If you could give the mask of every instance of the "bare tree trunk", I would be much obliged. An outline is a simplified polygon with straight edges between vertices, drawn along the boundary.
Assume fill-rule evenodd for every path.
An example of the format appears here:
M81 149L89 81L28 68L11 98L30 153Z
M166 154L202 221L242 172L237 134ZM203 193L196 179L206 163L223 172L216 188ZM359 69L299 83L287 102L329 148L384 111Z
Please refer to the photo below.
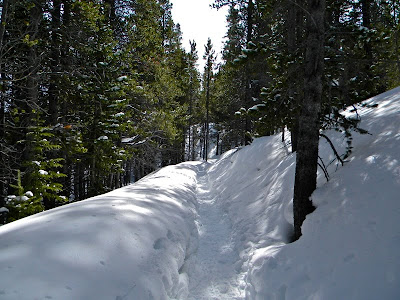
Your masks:
M6 105L5 92L5 85L4 81L5 79L5 75L3 72L3 62L4 64L3 57L4 54L3 49L3 41L4 37L5 29L7 22L8 0L3 0L2 10L1 14L0 25L0 77L1 82L0 95L0 138L5 137L5 109ZM4 200L6 195L6 184L5 184L7 172L5 166L0 165L0 204L1 208L4 204ZM7 161L3 159L0 163ZM5 142L0 140L0 144L1 143Z
M365 60L365 62L362 67L365 78L364 88L366 91L371 88L371 84L373 83L373 73L371 69L371 65L373 64L373 54L372 47L371 43L367 40L364 44ZM364 27L370 29L371 27L371 0L361 0L362 18L362 23ZM371 96L373 95L368 95Z
M60 49L60 41L59 37L60 33L61 5L60 0L53 0L53 9L51 13L52 20L51 25L52 29L51 42L51 70L49 90L49 122L52 126L58 123L58 99L59 87L58 83L60 67L60 58L61 54Z
M299 136L296 160L296 167L293 206L294 218L294 238L297 240L301 235L301 226L307 214L311 213L314 209L310 196L316 187L318 156L319 132L319 116L321 107L322 89L324 33L324 24L325 0L308 0L307 31L307 44L305 62L304 99L299 120Z
M249 0L247 8L247 33L246 40L248 44L252 40L253 32L253 15L254 5L253 0ZM246 65L245 72L246 72L245 77L245 95L244 93L245 101L245 105L246 109L250 108L252 104L251 86L250 69L248 65ZM244 145L249 145L251 142L251 138L248 133L252 131L252 125L250 117L247 115L245 116L244 137Z
M291 3L288 5L287 28L287 37L288 53L291 60L295 60L297 46L296 43L298 27L297 16L297 5ZM298 83L296 71L296 64L292 63L288 65L288 97L295 101L295 97L296 85ZM294 116L294 125L293 123L290 129L291 135L292 152L295 152L297 149L297 134L298 136L297 116ZM284 137L282 135L282 141L284 141ZM283 132L284 135L284 129Z
M211 76L210 74L211 70L208 70L207 78L206 95L206 115L205 134L205 152L204 157L205 155L205 161L209 160L208 159L208 155L209 139L209 114L210 94L210 86Z
M196 141L195 136L197 136L196 131L196 129L194 125L192 128L192 143L191 156L191 160L194 161L195 159L195 146L196 142L194 141Z

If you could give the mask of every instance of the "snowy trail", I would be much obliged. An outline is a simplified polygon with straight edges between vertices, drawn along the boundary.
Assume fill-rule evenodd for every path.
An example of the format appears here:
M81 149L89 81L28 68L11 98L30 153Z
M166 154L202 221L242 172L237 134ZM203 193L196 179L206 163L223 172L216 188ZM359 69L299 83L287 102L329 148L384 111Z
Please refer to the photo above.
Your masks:
M240 259L232 241L232 226L226 214L224 214L217 200L218 196L212 192L207 171L210 165L209 163L205 163L200 166L197 181L197 195L199 206L198 213L199 247L194 259L194 266L190 274L189 300L237 300L244 299L244 286L243 275L239 274L240 265L236 264Z

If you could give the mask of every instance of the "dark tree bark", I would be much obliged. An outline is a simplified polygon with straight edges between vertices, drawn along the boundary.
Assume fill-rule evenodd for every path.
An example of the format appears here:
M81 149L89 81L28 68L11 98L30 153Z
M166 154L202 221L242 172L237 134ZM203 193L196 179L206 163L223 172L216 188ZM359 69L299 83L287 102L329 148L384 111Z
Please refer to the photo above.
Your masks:
M206 83L206 114L205 133L205 159L207 162L208 158L208 154L209 140L209 114L210 94L210 88L211 74L211 70L208 70L207 74Z
M0 114L0 143L6 143L1 139L5 137L5 110L6 104L5 89L5 85L4 81L5 79L5 75L3 72L3 57L4 53L3 48L3 42L5 31L5 29L7 22L8 0L3 0L2 7L1 17L0 22L0 77ZM4 201L6 194L6 184L5 180L7 172L5 167L2 163L6 161L3 157L3 159L0 163L0 206L2 207L5 201ZM4 152L0 154L4 157ZM3 145L1 145L1 151Z
M253 17L254 5L253 0L249 0L247 7L247 27L246 42L248 43L252 40L253 34ZM246 72L245 77L245 94L244 92L245 100L245 104L246 108L250 108L252 103L251 86L250 69L248 65L246 65L245 72ZM246 114L245 121L244 140L244 144L247 145L251 144L251 138L248 133L252 131L252 123L250 117Z
M204 141L204 148L203 159L207 161L208 157L209 135L209 121L210 116L209 115L210 97L211 81L213 74L213 70L215 58L215 51L213 50L213 46L210 37L205 46L205 53L203 57L206 61L205 70L204 68L205 75L205 79L204 77L205 82L206 102L206 116L204 132L205 132Z
M287 39L288 53L291 60L294 60L295 58L298 46L297 40L298 36L298 31L300 31L298 21L299 23L297 12L298 8L296 4L289 3L288 8L287 23L286 21L287 29ZM288 72L288 97L292 99L292 101L296 101L296 97L295 93L298 82L296 71L297 65L293 63L289 65ZM290 129L291 135L292 152L295 152L297 149L297 143L298 129L297 122L298 124L297 116L294 116L294 125L293 123Z
M51 25L52 29L51 44L51 72L49 90L49 122L52 126L58 123L58 107L59 109L58 99L59 85L57 84L59 80L60 66L60 58L61 54L60 49L60 42L59 38L61 21L60 23L61 15L61 0L53 0L53 9L51 13L52 20Z
M315 210L310 197L316 186L318 155L319 131L319 117L321 106L323 65L324 27L325 0L308 0L306 29L307 34L305 64L304 95L301 112L299 118L299 137L297 145L296 167L294 193L293 205L294 219L294 237L296 241L301 235L301 226L307 215Z
M362 16L362 18L363 26L369 29L371 26L371 1L369 0L361 0ZM372 56L372 52L370 44L367 41L364 46L365 51L367 56L367 59L371 57Z
M373 47L369 41L365 41L364 46L365 58L365 62L362 67L365 78L365 81L363 89L366 91L370 90L371 84L373 87L374 75L372 69L371 71L371 66L374 62L373 53ZM361 0L362 19L362 23L365 28L370 29L372 20L371 11L373 1L369 0ZM371 96L375 93L373 92L367 96Z

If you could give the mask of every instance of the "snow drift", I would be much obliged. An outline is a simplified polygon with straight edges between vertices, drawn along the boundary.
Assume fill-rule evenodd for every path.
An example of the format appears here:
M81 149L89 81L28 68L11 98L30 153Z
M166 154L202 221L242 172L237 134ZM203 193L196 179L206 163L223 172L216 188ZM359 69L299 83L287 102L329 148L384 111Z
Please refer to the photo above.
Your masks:
M361 105L357 106L357 110L345 114L358 114L361 119L360 127L367 130L370 134L353 134L353 153L342 168L337 162L329 165L330 181L326 182L323 173L319 174L318 188L311 197L317 207L316 211L308 216L303 226L303 237L294 243L287 244L291 234L293 185L294 181L295 153L290 155L278 136L266 137L256 140L252 145L219 160L210 172L214 189L220 193L220 198L232 220L237 246L241 251L242 271L246 273L246 299L266 300L271 299L400 299L400 293L400 177L400 87L365 101L371 106L377 103L378 108L369 108ZM325 133L334 143L340 154L346 152L344 135L332 130ZM320 154L327 165L334 160L335 156L330 146L325 140L320 140Z
M196 249L196 238L197 230L194 224L196 201L196 167L198 163L193 162L164 168L134 184L103 195L48 211L0 227L0 299L155 299L184 298L188 293L187 274L183 271L186 258Z

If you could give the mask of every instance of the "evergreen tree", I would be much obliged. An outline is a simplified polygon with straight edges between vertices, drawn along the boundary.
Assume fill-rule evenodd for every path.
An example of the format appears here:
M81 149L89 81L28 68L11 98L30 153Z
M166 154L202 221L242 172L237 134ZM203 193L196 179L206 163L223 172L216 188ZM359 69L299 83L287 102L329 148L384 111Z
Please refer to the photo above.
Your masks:
M194 74L193 59L183 50L180 41L180 28L172 22L170 1L119 1L115 0L93 1L74 1L68 0L46 1L21 0L17 1L2 1L0 33L0 64L1 88L0 93L1 133L0 188L2 205L6 204L10 212L9 220L13 220L44 209L48 209L70 201L77 201L128 184L133 178L137 179L163 165L183 161L185 154L185 134L188 122L187 113L190 101L196 98L196 79L189 83L190 74ZM3 202L7 195L14 195L8 203Z
M187 136L188 141L187 154L187 160L195 160L196 156L195 153L196 149L196 145L199 139L195 125L199 123L199 118L196 113L198 113L197 107L198 107L200 87L200 82L199 73L197 69L197 65L198 55L195 41L190 41L191 50L187 57L188 73L187 91L188 103L189 103L188 112L189 117L188 122Z
M222 55L224 63L219 69L216 75L216 99L217 105L215 109L216 121L220 127L221 147L228 149L238 146L244 142L243 129L244 127L243 118L237 114L243 106L244 93L245 89L245 76L244 64L237 64L237 58L241 55L245 45L245 27L242 21L239 10L233 4L229 8L227 18L227 39L225 43Z
M214 65L216 57L215 56L215 50L213 50L213 46L210 38L209 37L205 46L205 53L204 51L203 59L206 61L204 69L203 82L203 88L205 95L205 111L204 134L204 142L203 159L207 161L208 157L209 146L210 132L210 113L211 83L214 73Z

